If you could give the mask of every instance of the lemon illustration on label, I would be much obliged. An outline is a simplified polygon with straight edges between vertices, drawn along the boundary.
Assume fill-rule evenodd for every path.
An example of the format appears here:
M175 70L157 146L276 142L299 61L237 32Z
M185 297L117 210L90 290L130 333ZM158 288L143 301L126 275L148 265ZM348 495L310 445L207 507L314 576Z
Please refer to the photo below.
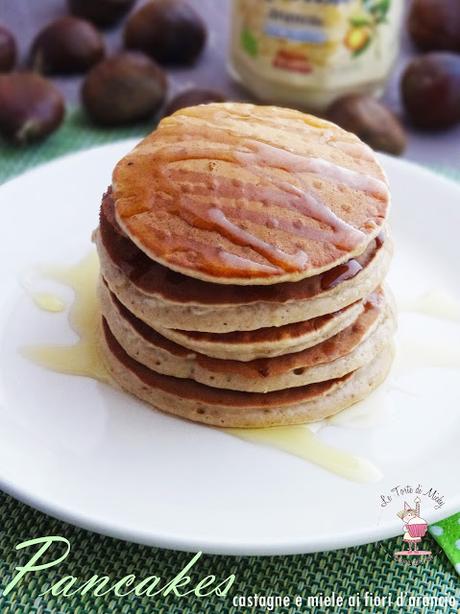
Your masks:
M378 27L385 22L389 11L391 7L391 0L362 0L362 9L351 16L349 20L349 28L344 37L344 44L351 52L354 58L365 51L376 37L378 33Z
M356 54L363 51L369 44L371 40L371 32L369 28L361 27L351 27L348 31L345 37L344 42L345 46L352 52Z

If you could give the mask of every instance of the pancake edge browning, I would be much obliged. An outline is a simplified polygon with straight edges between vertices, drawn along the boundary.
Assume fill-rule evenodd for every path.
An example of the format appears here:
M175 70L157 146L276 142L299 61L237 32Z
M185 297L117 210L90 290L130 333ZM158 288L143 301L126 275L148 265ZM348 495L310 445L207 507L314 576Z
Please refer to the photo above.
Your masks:
M134 244L153 260L170 269L200 280L222 284L249 285L269 285L285 281L294 282L330 269L361 253L369 242L378 235L388 216L391 200L386 174L374 153L359 138L330 122L291 109L236 103L220 103L182 109L160 122L156 130L144 139L115 166L112 182L117 221ZM235 155L240 169L237 181L241 184L245 172L255 173L256 181L251 184L268 188L274 183L273 170L283 172L281 194L291 200L302 193L306 202L313 200L322 205L299 205L312 211L305 216L329 227L329 234L337 232L336 227L345 224L356 242L345 247L330 240L313 238L305 239L314 245L297 253L305 255L305 262L297 261L296 254L286 253L282 249L292 228L274 231L274 240L265 237L266 223L255 224L259 231L250 232L241 211L227 219L223 201L238 202L247 196L242 188L231 197L217 195L215 185L202 195L206 202L199 206L189 194L189 188L200 188L192 183L183 194L181 172L203 174L213 184L219 183L219 169L229 163L228 156L235 163ZM347 195L350 202L358 201L347 212L355 210L354 217L360 219L365 202L373 200L362 220L348 223L340 202L345 197L334 186L350 191ZM319 194L298 177L307 174L313 183L322 181L334 187L333 196L323 201L323 188ZM287 269L270 259L261 247L262 242L272 255L278 252L295 259ZM260 152L256 155L246 152L257 142L256 150L270 150L269 159L274 155L272 167ZM335 145L362 148L362 154L354 156ZM331 214L335 205L339 210L332 222L318 213L323 209ZM239 259L248 263L239 271L227 261ZM188 237L198 231L198 242L187 247ZM210 209L225 221L220 223L206 214ZM322 254L317 264L310 264L312 254ZM242 149L251 161L241 162ZM274 211L271 216L278 223L276 216L277 206L273 205ZM228 140L224 154L218 149ZM303 162L313 168L299 170ZM268 200L260 197L249 198L256 202ZM170 166L179 177L169 176ZM303 140L297 133L306 130ZM186 150L198 147L193 155ZM171 164L167 156L174 151ZM220 139L212 132L222 132ZM205 250L211 250L209 257L204 255ZM152 226L158 231L153 237ZM163 185L164 176L170 180ZM222 116L219 122L216 113Z
M390 341L380 354L370 363L331 385L329 391L307 401L271 407L252 407L250 401L251 393L248 393L248 405L236 407L228 404L208 404L197 398L192 398L181 395L180 382L177 378L171 378L177 390L177 394L149 385L137 374L120 361L110 348L101 326L100 329L99 346L105 365L114 381L124 390L145 402L150 406L165 413L200 423L225 428L258 428L300 424L318 421L334 415L366 397L384 381L390 369L394 354L393 345Z
M353 278L343 281L336 286L313 297L301 300L289 301L285 303L261 302L237 305L206 305L175 303L156 295L149 295L139 290L110 258L103 244L98 231L93 236L98 251L102 274L110 289L127 309L154 329L157 327L193 331L220 333L235 331L253 330L265 327L278 326L308 320L312 318L335 312L367 296L381 284L387 273L393 252L392 241L388 235L371 262Z
M382 295L377 311L371 317L368 328L361 330L358 342L346 352L330 360L307 366L302 363L302 353L287 354L273 359L265 359L252 369L248 363L249 370L248 374L240 373L232 367L240 362L210 358L190 351L163 338L154 331L152 336L149 331L136 330L135 324L121 313L105 284L99 283L99 297L102 313L112 334L130 357L156 372L178 378L192 379L202 384L213 387L250 392L267 392L340 378L370 362L383 348L395 330L395 317L390 306ZM278 373L269 373L270 360L274 360L278 363L289 362L293 357L297 362ZM261 364L267 372L259 373Z
M270 341L238 342L226 343L225 334L211 333L215 338L211 340L198 339L189 335L189 331L157 327L158 332L167 338L182 346L195 352L204 354L211 357L220 359L237 360L245 362L261 358L269 358L300 351L314 346L331 337L352 324L363 310L363 300L354 303L331 315L332 316L327 322L312 332L296 336L286 336L279 339ZM312 322L318 318L312 318ZM254 331L242 331L249 333Z

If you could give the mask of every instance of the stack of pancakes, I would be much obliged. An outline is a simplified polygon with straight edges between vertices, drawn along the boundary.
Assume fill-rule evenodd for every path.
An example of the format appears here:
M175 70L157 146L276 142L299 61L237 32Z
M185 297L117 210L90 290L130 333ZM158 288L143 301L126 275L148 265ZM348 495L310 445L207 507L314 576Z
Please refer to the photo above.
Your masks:
M390 200L386 177L372 151L355 136L330 123L293 110L233 103L192 106L162 120L157 129L116 165L112 185L103 198L99 227L95 235L101 266L99 294L102 317L101 348L112 378L124 389L165 412L212 425L232 427L253 427L303 423L328 417L368 395L385 378L391 363L395 316L386 291L381 287L393 252L386 222Z

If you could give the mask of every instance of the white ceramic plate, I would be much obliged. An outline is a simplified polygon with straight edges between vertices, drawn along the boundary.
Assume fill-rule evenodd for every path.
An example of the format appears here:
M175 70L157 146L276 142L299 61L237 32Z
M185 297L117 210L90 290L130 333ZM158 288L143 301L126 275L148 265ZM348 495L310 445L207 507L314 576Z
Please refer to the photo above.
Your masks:
M380 496L396 485L421 482L441 492L446 502L439 511L424 510L429 522L460 509L458 474L460 429L458 371L441 362L436 368L422 369L422 376L409 373L388 393L390 402L387 419L368 428L326 427L319 434L325 441L371 460L385 473L381 483L355 484L280 451L244 442L216 430L192 424L155 412L128 396L89 379L60 375L31 364L17 350L30 343L65 342L74 339L65 314L50 314L37 309L18 283L19 273L39 263L76 262L90 250L90 233L97 224L100 196L108 184L114 164L134 143L125 142L69 156L25 174L0 188L0 274L2 289L0 303L0 484L5 491L51 515L92 530L136 542L183 550L249 554L283 554L333 549L377 540L401 533L401 523L394 513L385 514L380 507ZM460 188L405 161L382 157L394 191L393 229L397 250L389 281L402 303L434 288L459 292ZM447 339L447 350L458 348L459 323L441 320L431 337ZM408 339L423 341L427 315L401 328Z

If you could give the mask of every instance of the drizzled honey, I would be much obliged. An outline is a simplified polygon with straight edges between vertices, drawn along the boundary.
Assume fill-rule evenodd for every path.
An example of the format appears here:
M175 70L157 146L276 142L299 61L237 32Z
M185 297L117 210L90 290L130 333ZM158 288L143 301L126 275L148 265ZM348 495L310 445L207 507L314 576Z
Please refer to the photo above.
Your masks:
M253 429L224 429L230 434L246 441L276 448L321 467L332 473L352 481L361 482L374 482L382 479L382 473L368 460L355 456L326 444L306 425L293 426Z
M367 460L326 444L316 432L326 425L368 428L376 424L384 412L387 393L393 384L388 381L364 401L319 423L312 425L255 429L224 429L228 434L252 443L275 448L314 464L347 479L359 482L371 482L381 479L381 471ZM110 379L100 359L96 343L99 316L96 298L96 286L99 267L94 251L74 266L65 268L55 267L46 269L46 276L73 289L75 297L69 313L70 324L79 337L78 341L71 345L43 345L24 348L23 353L35 363L60 373L89 377L110 384ZM412 339L400 346L394 372L401 373L407 370L432 366L460 368L460 354L457 348L451 347L418 344ZM450 296L436 292L432 292L416 300L410 301L402 308L409 312L420 313L456 322L460 321L460 303ZM36 306L55 313L62 299L53 295L47 295L46 300L36 301L32 294Z
M232 105L210 105L188 109L162 121L158 129L117 165L114 174L114 193L118 222L145 250L174 268L183 266L192 277L199 271L208 280L232 278L242 280L268 279L268 283L285 279L299 278L317 267L327 269L351 250L360 253L382 224L386 216L389 197L386 181L378 164L369 160L369 152L358 142L352 142L353 149L341 149L340 144L354 137L329 124L288 110L272 110L236 104ZM292 135L292 146L285 140ZM150 176L149 183L140 179Z
M29 275L25 275L19 280L22 287L31 298L37 307L45 311L56 313L63 312L66 308L66 302L59 296L55 294L37 289L34 280L29 277Z
M79 338L75 344L69 345L39 345L26 347L21 350L24 355L35 363L54 371L65 374L89 377L102 382L110 383L110 378L101 361L97 347L97 340L99 321L99 316L96 298L96 286L99 268L96 252L93 252L74 266L65 268L55 267L49 268L44 271L46 277L71 288L75 294L74 301L70 309L69 318L70 325ZM43 310L53 312L59 311L55 307L60 304L60 298L53 295L46 295L46 300L34 301Z
M66 307L66 303L59 297L55 295L50 293L40 292L36 292L31 294L32 298L37 306L41 309L49 312L56 313L64 311Z
M446 292L440 291L432 290L415 299L402 302L399 306L400 310L407 312L411 312L423 314L460 323L460 302Z
M200 304L244 304L262 301L281 303L291 300L299 300L313 297L325 290L331 289L343 281L353 278L371 263L384 242L384 232L380 233L361 255L320 274L294 282L288 282L271 285L243 285L217 284L200 280L175 272L148 258L121 230L115 218L113 197L109 191L104 198L101 210L100 223L101 238L104 246L113 261L127 276L133 284L146 293L157 293L172 301L181 303L196 302Z
M92 252L77 264L68 268L50 267L45 270L45 276L73 289L75 296L68 316L72 328L80 339L73 345L40 345L23 348L22 353L36 364L60 373L88 377L106 383L111 383L110 377L103 365L97 347L97 339L100 315L98 309L96 295L96 287L99 269L96 253ZM336 449L324 443L306 426L297 426L266 429L224 429L225 432L249 442L271 446L320 466L329 471L351 480L363 482L378 480L381 474L373 465L366 460ZM42 309L53 312L54 301L57 297L52 300L35 304Z

